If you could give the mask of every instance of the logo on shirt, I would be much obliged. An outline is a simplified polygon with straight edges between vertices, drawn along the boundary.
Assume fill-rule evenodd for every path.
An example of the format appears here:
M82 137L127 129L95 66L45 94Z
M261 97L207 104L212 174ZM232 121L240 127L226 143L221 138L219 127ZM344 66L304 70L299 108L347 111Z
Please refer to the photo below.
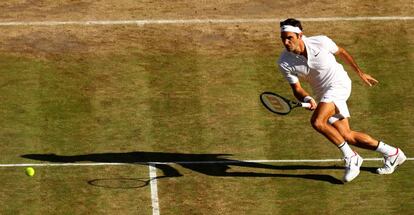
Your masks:
M316 57L321 53L319 51L318 53L313 56Z

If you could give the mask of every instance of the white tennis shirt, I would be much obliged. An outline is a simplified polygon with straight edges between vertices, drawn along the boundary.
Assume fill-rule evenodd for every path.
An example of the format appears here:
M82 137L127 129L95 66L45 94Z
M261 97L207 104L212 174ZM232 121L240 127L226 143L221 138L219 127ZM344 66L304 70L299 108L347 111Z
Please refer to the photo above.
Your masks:
M334 54L338 51L338 47L331 39L326 36L318 36L308 37L302 36L306 48L307 54L307 58L301 55L297 55L291 52L289 52L285 49L282 53L278 61L280 71L291 85L292 84L299 82L299 79L309 83L315 95L319 98L321 98L327 90L336 85L350 82L348 75L341 64L336 61Z

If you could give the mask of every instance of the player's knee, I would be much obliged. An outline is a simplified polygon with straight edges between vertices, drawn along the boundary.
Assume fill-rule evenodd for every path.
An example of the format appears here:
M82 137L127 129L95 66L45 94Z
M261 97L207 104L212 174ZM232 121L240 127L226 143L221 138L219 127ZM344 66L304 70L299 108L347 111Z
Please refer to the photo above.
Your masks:
M326 128L327 124L327 122L319 118L312 118L311 120L311 124L314 129L318 131L322 131Z

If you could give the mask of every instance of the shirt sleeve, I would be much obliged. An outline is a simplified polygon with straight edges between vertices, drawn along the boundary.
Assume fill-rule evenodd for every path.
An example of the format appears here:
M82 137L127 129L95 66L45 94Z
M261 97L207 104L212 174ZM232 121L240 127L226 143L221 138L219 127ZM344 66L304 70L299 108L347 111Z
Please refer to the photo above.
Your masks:
M330 53L335 54L339 49L335 42L333 40L326 36L323 36L322 39L323 48L330 52Z
M292 73L291 69L288 67L287 63L279 63L279 70L283 75L288 82L290 84L294 84L298 82L299 82L299 78L296 75Z

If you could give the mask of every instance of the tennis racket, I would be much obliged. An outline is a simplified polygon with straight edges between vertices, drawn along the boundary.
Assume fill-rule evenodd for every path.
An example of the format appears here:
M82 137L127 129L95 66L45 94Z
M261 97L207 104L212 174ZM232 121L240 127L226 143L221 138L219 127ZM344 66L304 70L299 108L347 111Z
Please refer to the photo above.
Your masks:
M260 95L260 99L263 105L270 111L277 114L284 115L290 113L292 109L299 107L309 108L312 105L309 103L303 103L289 100L275 93L269 92L264 92Z

